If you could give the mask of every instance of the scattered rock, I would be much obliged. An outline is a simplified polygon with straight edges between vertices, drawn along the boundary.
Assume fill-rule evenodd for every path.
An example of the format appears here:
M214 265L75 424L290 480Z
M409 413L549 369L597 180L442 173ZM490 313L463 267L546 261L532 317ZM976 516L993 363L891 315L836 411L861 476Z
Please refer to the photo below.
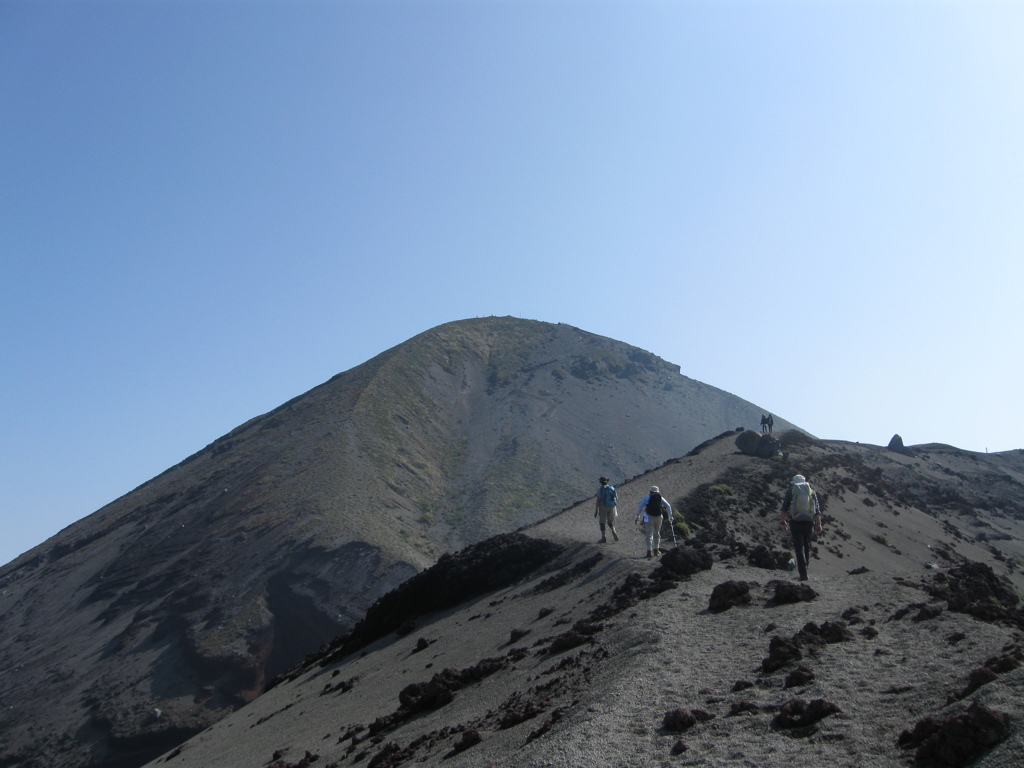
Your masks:
M851 641L855 639L853 634L842 620L834 622L826 621L820 626L819 633L820 637L828 644Z
M702 709L689 710L681 708L665 712L661 728L667 731L678 732L684 732L698 723L713 719L713 715Z
M460 740L454 744L451 754L456 754L478 744L483 740L478 730L474 729L469 729L462 732Z
M1014 609L1021 600L1009 580L996 574L987 564L968 561L955 566L947 573L941 572L935 575L932 581L923 586L935 598L945 600L950 611L968 614L984 621L1006 623L1024 628L1024 614Z
M773 550L765 545L761 544L751 548L747 554L748 563L752 566L769 570L788 570L788 564L790 560L790 556L789 552L778 550Z
M769 654L762 662L761 669L766 673L770 673L779 669L789 663L804 658L799 644L791 639L776 635L770 640Z
M917 615L910 619L914 622L919 622L935 618L942 614L943 610L942 606L938 605L925 605L920 610Z
M801 687L810 684L815 678L814 672L808 667L804 665L800 665L788 674L785 680L784 688Z
M545 540L532 538L520 533L511 533L493 537L455 553L446 553L431 567L414 576L376 601L350 632L336 639L290 672L288 679L293 679L315 662L323 667L363 648L394 631L400 635L415 628L410 619L436 611L456 606L484 593L515 583L549 562L564 551L564 546Z
M396 742L390 741L367 764L367 768L391 768L398 764L398 759L402 751L401 747Z
M867 567L862 566L847 572L851 575L859 575L871 572Z
M736 606L745 605L751 603L750 587L747 583L731 580L717 585L713 590L709 602L709 610L713 612L720 612Z
M783 704L778 715L772 721L773 727L783 729L805 728L814 724L827 716L841 712L840 708L835 704L823 699L816 699L809 702L798 698L794 698Z
M761 433L756 432L752 430L744 430L735 438L735 444L738 450L743 454L756 456Z
M597 621L607 619L624 611L640 602L654 597L669 589L675 588L678 582L673 579L660 579L646 578L635 572L629 574L621 585L615 589L611 598L593 611L590 616L590 620Z
M935 766L939 768L962 768L975 760L1009 735L1007 715L974 702L965 712L943 719L931 716L918 721L912 730L902 731L897 743L905 749L917 747L915 759L922 766Z
M796 603L803 601L809 601L815 599L818 595L807 583L780 581L773 582L775 590L773 600L776 605Z
M841 614L841 618L849 624L859 623L861 620L860 614L862 609L857 607L850 607Z
M686 546L678 546L668 551L660 560L661 566L652 573L652 578L676 578L691 575L703 570L710 570L713 564L713 558L709 552Z
M676 741L671 750L672 755L678 755L688 750L688 747L681 739Z
M889 450L898 453L909 456L915 456L914 452L909 448L905 446L902 437L898 434L894 434L887 446Z
M518 629L513 629L510 634L509 645L513 644L517 642L523 638L530 633L530 630Z
M555 654L578 647L587 643L592 642L591 638L575 628L567 632L556 636L547 650L548 653Z
M738 701L733 703L727 716L735 716L748 713L755 714L760 712L760 707L753 702L747 701Z
M973 670L969 673L967 686L959 692L951 695L947 698L947 705L965 698L982 686L994 681L1000 675L1018 668L1024 660L1024 651L1012 645L1004 655L988 659L984 665Z
M550 702L546 701L537 702L531 701L525 704L522 708L507 710L501 719L499 728L503 729L507 729L534 718L546 711L550 706Z
M731 690L733 693L738 692L754 687L754 683L750 681L744 680L737 680L734 684Z

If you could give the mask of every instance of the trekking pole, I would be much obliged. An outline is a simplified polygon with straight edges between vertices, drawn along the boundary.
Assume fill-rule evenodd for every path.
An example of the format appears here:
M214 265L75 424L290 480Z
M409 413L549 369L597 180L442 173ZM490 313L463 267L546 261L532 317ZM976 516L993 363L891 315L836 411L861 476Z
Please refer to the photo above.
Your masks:
M678 547L675 530L674 521L674 512L669 514L669 521L670 529L672 534L673 546Z

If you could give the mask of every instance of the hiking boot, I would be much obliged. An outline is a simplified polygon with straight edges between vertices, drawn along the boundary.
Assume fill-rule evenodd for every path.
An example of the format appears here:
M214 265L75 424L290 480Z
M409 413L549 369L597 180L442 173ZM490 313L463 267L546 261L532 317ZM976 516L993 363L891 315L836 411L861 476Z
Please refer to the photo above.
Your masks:
M648 550L646 554L646 559L651 559L652 557L652 551L650 550Z
M805 574L803 574L799 576L798 580L801 581L807 581L809 577Z
M599 543L607 543L607 540L605 536L601 536L603 537L599 540Z
M617 533L613 527L611 531L615 541L619 540Z

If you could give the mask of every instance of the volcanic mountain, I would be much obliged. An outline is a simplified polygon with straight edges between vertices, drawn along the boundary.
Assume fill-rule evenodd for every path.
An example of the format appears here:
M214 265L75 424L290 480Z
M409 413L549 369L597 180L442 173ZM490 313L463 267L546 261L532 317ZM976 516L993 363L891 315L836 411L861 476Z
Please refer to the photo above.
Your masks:
M353 625L377 598L435 562L444 553L529 524L594 493L599 474L620 481L675 457L722 430L759 423L761 408L681 375L679 368L648 352L571 327L510 318L488 318L451 323L423 333L249 422L0 569L0 766L137 766L261 694L269 680Z
M590 499L531 526L452 553L377 601L357 625L291 670L257 700L151 763L151 768L259 768L445 766L453 768L639 768L684 765L784 768L794 765L887 768L914 766L1017 768L1024 763L1024 617L1018 592L1024 583L1024 451L978 455L939 444L898 449L813 439L792 430L781 435L781 451L767 458L743 454L735 433L724 434L620 487L619 541L596 544ZM791 477L806 474L823 502L824 531L813 546L809 582L799 582L788 568L790 542L779 529L779 508ZM639 501L653 483L661 488L676 508L676 547L670 537L660 560L648 560L631 523Z

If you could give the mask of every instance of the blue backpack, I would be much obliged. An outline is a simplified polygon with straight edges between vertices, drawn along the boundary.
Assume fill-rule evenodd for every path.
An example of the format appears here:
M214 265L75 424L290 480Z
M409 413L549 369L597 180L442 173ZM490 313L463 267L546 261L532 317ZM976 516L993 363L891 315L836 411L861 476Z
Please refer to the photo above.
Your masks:
M601 506L616 506L617 502L616 491L614 487L609 485L601 486L599 493L599 502Z

